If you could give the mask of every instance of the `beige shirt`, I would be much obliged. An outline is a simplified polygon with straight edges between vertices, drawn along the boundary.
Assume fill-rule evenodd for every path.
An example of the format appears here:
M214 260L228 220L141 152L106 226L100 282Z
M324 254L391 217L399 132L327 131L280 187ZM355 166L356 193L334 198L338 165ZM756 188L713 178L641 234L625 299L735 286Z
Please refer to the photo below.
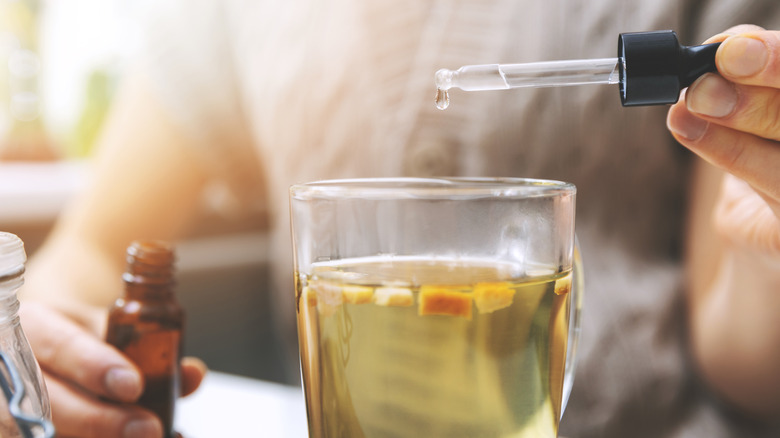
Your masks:
M666 107L622 109L616 85L466 93L453 89L450 108L441 112L434 107L434 71L469 64L615 57L619 32L675 29L683 44L696 44L731 25L747 22L780 29L780 4L775 0L614 0L485 0L384 0L187 1L171 5L151 27L146 60L152 82L175 121L191 134L193 149L214 172L215 178L229 185L246 209L265 201L272 217L271 259L275 261L275 297L290 338L294 342L292 264L287 195L289 185L319 179L376 176L438 176L447 175L536 177L570 181L578 186L577 228L586 267L586 291L577 377L560 433L570 437L725 437L764 436L716 405L689 370L686 359L679 263L690 158L665 129Z

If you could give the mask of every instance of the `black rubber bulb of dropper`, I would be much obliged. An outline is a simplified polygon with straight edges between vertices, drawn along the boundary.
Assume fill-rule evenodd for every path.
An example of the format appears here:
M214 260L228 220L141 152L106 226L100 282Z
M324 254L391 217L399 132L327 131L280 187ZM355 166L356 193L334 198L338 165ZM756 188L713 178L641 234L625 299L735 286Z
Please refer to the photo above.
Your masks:
M689 86L704 73L717 71L715 63L715 54L720 43L709 44L697 46L680 46L676 33L670 30L647 32L623 33L619 35L618 49L620 81L619 87L622 106L637 106L671 104L677 102L681 90Z

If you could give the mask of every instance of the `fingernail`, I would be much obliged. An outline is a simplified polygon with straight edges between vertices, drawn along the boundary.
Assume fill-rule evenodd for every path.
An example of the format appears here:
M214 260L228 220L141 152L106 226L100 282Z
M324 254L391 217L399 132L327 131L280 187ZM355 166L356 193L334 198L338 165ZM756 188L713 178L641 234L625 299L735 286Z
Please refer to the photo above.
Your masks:
M729 37L733 35L735 35L735 33L729 32L721 32L721 33L714 35L701 43L704 44L708 44L719 41L722 41Z
M142 419L135 419L127 422L123 430L122 438L149 438L162 436L162 428L160 424L156 419L148 418L144 418Z
M692 112L713 117L724 117L732 113L737 103L737 94L733 85L718 75L709 73L696 80L689 88L686 95L686 104L688 109Z
M720 66L727 75L738 77L743 77L755 75L764 69L768 59L768 50L761 40L745 37L737 36L725 40L722 44L720 56Z
M689 112L685 111L678 111L674 113L674 118L671 112L667 120L667 125L670 130L679 136L689 140L697 140L703 136L706 131L709 124L708 122L695 116Z
M133 401L139 397L142 391L142 385L139 374L133 370L125 368L116 367L111 369L106 373L105 384L108 392L112 395L123 401Z

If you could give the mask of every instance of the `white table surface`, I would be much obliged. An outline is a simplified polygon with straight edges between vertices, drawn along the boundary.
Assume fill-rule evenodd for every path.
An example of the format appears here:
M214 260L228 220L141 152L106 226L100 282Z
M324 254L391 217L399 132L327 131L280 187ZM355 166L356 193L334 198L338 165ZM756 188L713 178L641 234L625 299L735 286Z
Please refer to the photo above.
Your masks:
M304 397L301 388L289 386L217 372L210 371L196 393L178 401L174 428L186 438L252 438L257 437L280 438L308 438Z
M308 438L304 398L300 388L210 371L198 391L190 396L178 401L174 428L186 438L261 437L286 438Z

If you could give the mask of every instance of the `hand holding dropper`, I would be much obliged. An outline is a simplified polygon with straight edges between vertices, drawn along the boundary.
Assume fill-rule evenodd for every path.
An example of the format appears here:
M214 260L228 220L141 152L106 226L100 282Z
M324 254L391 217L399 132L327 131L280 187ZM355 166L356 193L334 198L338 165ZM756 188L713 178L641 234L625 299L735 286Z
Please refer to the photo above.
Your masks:
M668 30L650 32L624 33L619 35L617 58L609 58L540 62L516 64L492 64L463 66L457 70L439 69L434 76L437 88L436 104L439 109L446 109L449 104L448 90L453 87L468 91L495 90L526 87L552 87L591 84L619 84L621 101L624 106L671 104L677 102L680 91L706 72L716 71L714 58L719 43L696 46L680 46L675 31Z

